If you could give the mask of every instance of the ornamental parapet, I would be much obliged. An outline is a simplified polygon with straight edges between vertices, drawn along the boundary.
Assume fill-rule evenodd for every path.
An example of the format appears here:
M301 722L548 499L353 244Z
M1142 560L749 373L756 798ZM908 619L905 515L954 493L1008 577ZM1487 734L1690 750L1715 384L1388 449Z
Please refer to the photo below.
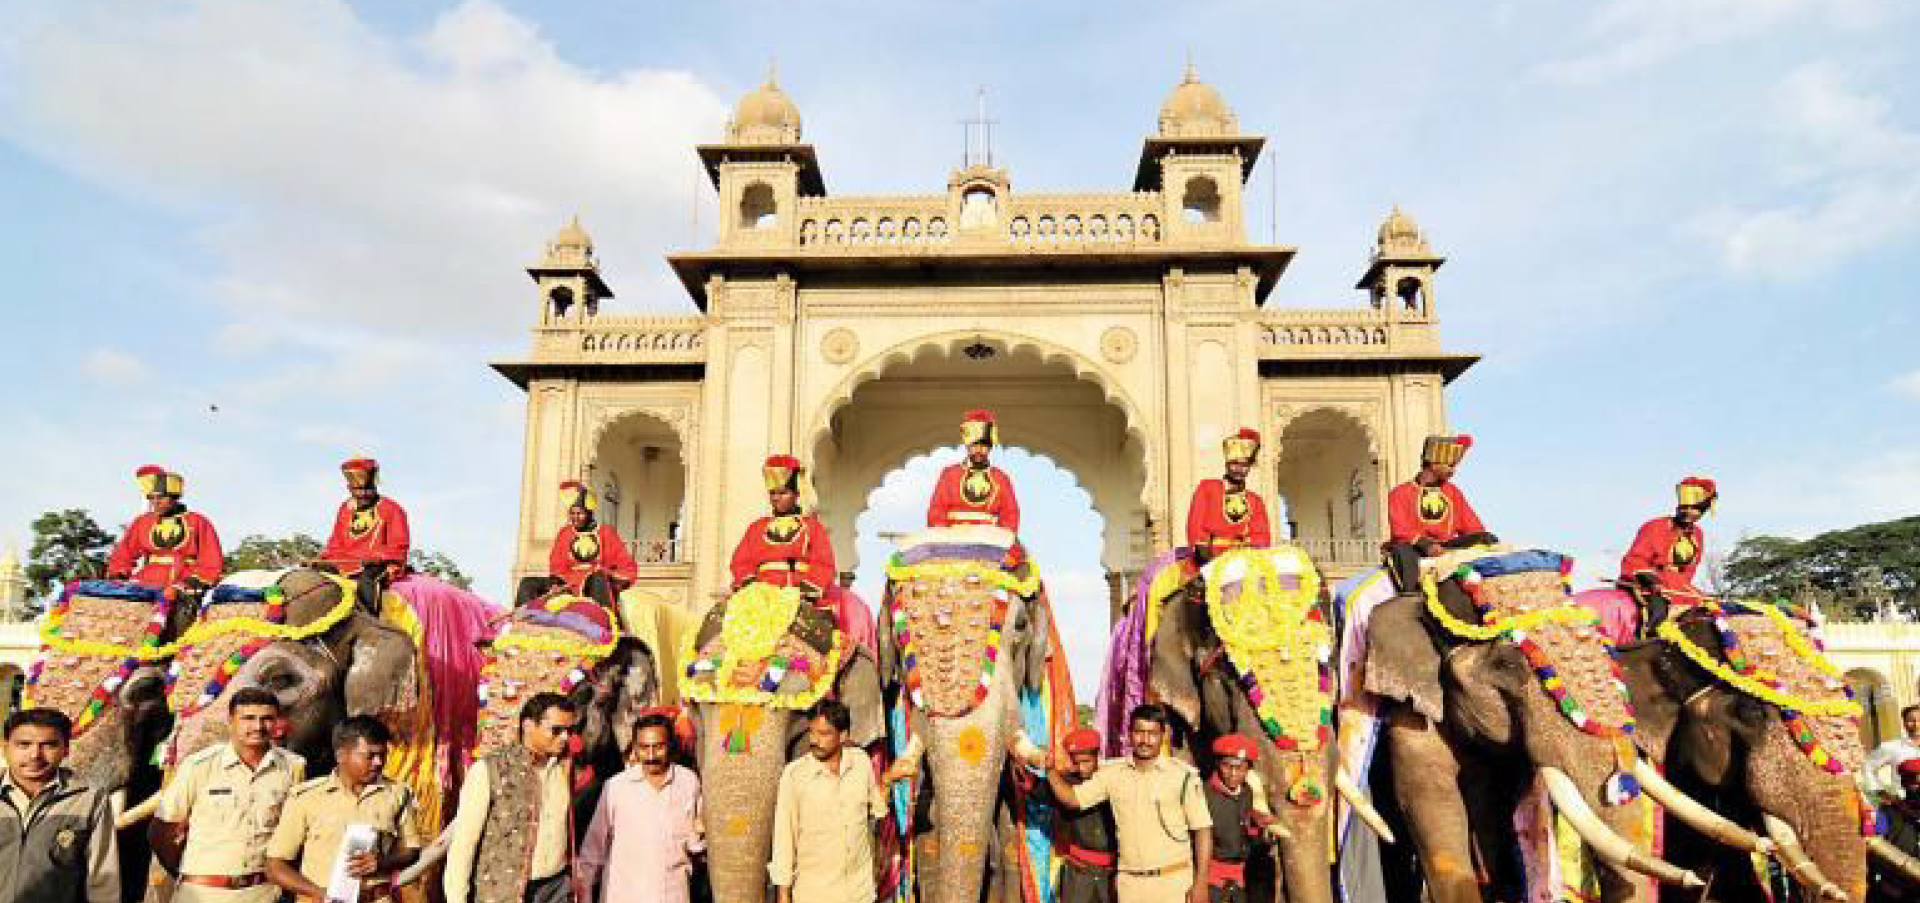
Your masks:
M840 198L801 198L797 206L797 243L810 251L858 249L864 253L892 248L908 252L960 243L1050 248L1066 246L1118 247L1160 244L1163 240L1164 200L1157 191L1122 193L1011 195L1005 199L1005 208L975 209L956 207L952 198L942 195Z
M1377 312L1366 310L1268 310L1261 312L1257 326L1262 357L1295 357L1305 355L1349 355L1430 349L1434 343L1430 324L1395 322Z
M601 362L641 363L701 363L705 361L707 320L701 316L598 316L582 322L545 324L534 329L534 358L544 363Z

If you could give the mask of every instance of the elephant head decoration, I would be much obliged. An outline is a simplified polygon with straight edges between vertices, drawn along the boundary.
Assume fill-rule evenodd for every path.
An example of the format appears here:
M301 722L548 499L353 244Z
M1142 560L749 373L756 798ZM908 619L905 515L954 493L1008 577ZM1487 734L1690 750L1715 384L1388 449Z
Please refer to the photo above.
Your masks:
M1572 603L1563 578L1570 561L1549 551L1468 555L1430 562L1423 592L1397 595L1373 610L1366 627L1365 688L1378 702L1399 808L1405 815L1430 896L1437 903L1479 903L1482 874L1504 884L1518 879L1499 852L1514 847L1514 816L1530 814L1546 825L1564 824L1577 834L1594 859L1594 889L1606 903L1653 899L1651 880L1697 887L1700 878L1655 857L1627 838L1646 836L1647 814L1641 788L1668 808L1705 809L1681 796L1639 758L1632 740L1636 719L1609 642L1595 627L1593 613ZM1537 785L1551 809L1517 812L1513 804ZM1537 855L1559 855L1536 844Z
M1277 848L1289 903L1331 903L1333 890L1326 857L1332 838L1333 807L1327 788L1335 788L1364 822L1391 841L1384 823L1350 777L1333 762L1332 631L1323 614L1320 576L1306 553L1286 545L1268 550L1240 550L1212 560L1184 591L1169 596L1154 634L1148 688L1183 720L1189 738L1239 734L1259 748L1256 767L1264 785L1274 789L1274 812L1285 833ZM1189 749L1204 749L1206 744L1190 743Z
M1788 873L1817 901L1864 900L1866 892L1866 860L1870 849L1909 874L1920 870L1911 860L1871 838L1870 818L1853 780L1864 758L1858 727L1860 708L1849 697L1843 678L1824 657L1810 622L1768 606L1708 600L1660 626L1658 638L1625 650L1620 658L1641 719L1640 740L1675 783L1731 814L1742 827L1719 822L1691 823L1671 843L1675 858L1711 873L1716 892L1728 900L1762 896L1745 854L1770 842ZM1755 841L1754 829L1767 840Z
M888 686L897 689L908 737L900 761L914 776L910 791L916 812L930 820L931 829L912 833L921 901L928 903L971 903L981 898L991 868L1003 900L1019 900L1022 882L1013 816L1002 800L1003 772L1010 743L1022 732L1022 692L1033 693L1043 700L1067 679L1048 662L1054 641L1050 609L1038 579L1024 565L1017 574L1002 569L1000 555L1012 537L996 529L1002 536L979 561L943 553L891 566L880 640L881 673ZM935 537L920 549L942 547Z
M760 903L765 900L778 781L786 764L804 751L805 711L830 692L847 705L852 716L850 743L864 746L883 736L879 682L872 657L835 626L833 614L808 604L796 590L754 583L709 611L697 629L689 634L681 656L687 670L680 686L683 699L691 704L699 738L697 751L707 823L709 873L716 903Z

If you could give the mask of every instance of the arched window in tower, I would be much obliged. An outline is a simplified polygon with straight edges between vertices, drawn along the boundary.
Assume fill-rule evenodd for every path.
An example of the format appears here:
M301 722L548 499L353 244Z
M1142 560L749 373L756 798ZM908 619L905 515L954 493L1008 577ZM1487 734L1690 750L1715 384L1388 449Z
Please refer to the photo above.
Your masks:
M559 319L565 317L574 304L575 298L571 289L565 286L556 286L549 293L552 318Z
M740 204L740 227L750 229L759 229L770 228L777 222L777 207L772 188L764 183L756 182L747 187L742 194Z
M997 222L997 199L991 190L984 188L972 188L963 193L960 220L961 229L982 226L991 226Z
M1184 217L1188 223L1211 223L1220 221L1222 199L1218 186L1212 178L1204 175L1193 177L1187 181L1182 198Z
M1395 288L1396 294L1402 301L1407 312L1419 312L1425 308L1424 286L1419 278L1409 276L1399 280Z

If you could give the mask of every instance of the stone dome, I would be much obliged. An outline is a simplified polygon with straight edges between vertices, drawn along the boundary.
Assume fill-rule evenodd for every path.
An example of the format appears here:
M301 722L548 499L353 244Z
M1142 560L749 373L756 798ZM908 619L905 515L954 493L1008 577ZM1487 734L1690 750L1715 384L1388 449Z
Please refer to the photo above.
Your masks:
M1425 242L1415 221L1396 205L1379 228L1377 239L1378 246L1383 249L1391 248L1416 250L1424 248Z
M1237 118L1216 89L1198 80L1193 69L1189 66L1181 83L1177 85L1162 106L1160 113L1160 130L1162 135L1170 137L1228 135L1238 132Z
M587 250L592 249L592 239L580 223L577 214L556 233L551 243L557 248L576 248Z
M799 142L801 130L801 117L795 104L775 83L770 76L765 84L744 96L737 106L728 130L730 139L737 143L768 144L790 144Z

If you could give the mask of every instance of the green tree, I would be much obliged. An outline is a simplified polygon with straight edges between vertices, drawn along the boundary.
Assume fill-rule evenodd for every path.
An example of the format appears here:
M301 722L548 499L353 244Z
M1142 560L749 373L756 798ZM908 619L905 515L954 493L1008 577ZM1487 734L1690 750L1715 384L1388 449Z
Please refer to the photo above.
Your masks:
M83 508L44 512L32 524L33 537L26 574L32 599L41 600L33 606L34 612L62 584L71 580L105 576L106 556L114 541Z
M1775 599L1786 598L1813 599L1836 620L1866 620L1878 616L1883 608L1896 617L1912 618L1920 614L1920 516L1827 532L1803 541L1771 536L1744 538L1727 557L1725 578L1732 595Z
M429 574L464 590L471 588L471 580L449 556L439 552L414 549L409 554L409 565L413 570Z
M305 533L297 533L289 537L277 539L258 534L247 535L227 556L227 570L231 572L245 570L271 570L304 565L318 557L323 547L320 541Z

